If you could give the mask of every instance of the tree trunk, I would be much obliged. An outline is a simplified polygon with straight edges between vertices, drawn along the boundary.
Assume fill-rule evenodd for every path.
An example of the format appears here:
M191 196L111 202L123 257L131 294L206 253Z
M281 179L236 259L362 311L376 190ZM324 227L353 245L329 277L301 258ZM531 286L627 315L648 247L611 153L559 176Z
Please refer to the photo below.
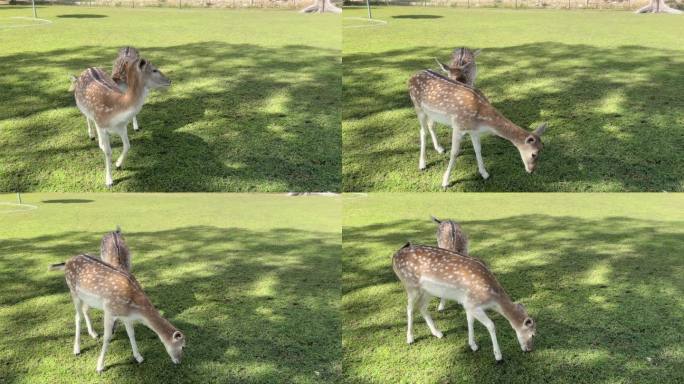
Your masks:
M320 13L327 12L338 13L342 13L342 9L336 6L329 0L315 0L314 4L307 7L300 11L300 13Z
M634 12L637 13L664 13L679 14L684 13L677 9L672 8L665 4L664 0L651 0L650 4L647 5Z

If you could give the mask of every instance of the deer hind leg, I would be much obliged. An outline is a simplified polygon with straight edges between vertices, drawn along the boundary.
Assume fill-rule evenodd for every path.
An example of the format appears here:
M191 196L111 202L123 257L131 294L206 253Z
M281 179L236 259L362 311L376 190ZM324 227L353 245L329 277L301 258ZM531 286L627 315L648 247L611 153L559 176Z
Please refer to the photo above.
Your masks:
M473 314L471 310L466 310L466 314L468 330L468 341L469 345L473 351L477 351L479 348L475 340L474 333L474 321L475 319Z
M485 180L489 178L489 175L485 168L481 152L480 134L473 132L470 133L471 139L476 157L479 172Z
M406 287L408 299L407 310L407 343L411 345L414 341L413 326L413 319L414 305L419 297L420 295L420 290L417 288L408 287Z
M111 148L109 135L107 131L98 126L97 126L99 141L99 145L105 156L106 187L110 188L113 184L113 181L111 171L111 156L112 152Z
M135 334L133 325L129 322L128 321L124 321L125 328L129 338L135 360L139 363L143 363L143 358L140 354L138 350L137 345L135 338Z
M134 131L139 131L140 129L138 123L137 118L135 115L132 119L133 127Z
M75 307L76 312L75 317L75 337L73 349L73 353L76 355L80 355L80 337L81 331L80 327L82 311L83 302L79 298L75 296L72 296Z
M104 370L105 366L104 361L107 350L112 337L113 331L114 319L110 312L104 310L104 332L102 349L97 364L97 372L100 373Z
M88 135L90 139L91 140L95 140L96 136L95 130L93 127L93 125L94 123L91 124L91 120L87 117L86 118L87 125L88 131Z
M441 298L440 301L438 308L438 311L444 311L446 306L447 300L446 298Z
M419 170L424 171L426 168L426 162L425 155L426 147L426 129L428 118L426 114L419 108L416 108L416 110L420 124L420 147Z
M438 140L436 134L434 130L434 126L435 122L431 119L427 118L427 127L431 136L434 148L437 152L441 154L445 152L444 148L438 143Z
M98 338L98 334L93 329L91 321L87 312L89 308L89 306L83 303L82 308L82 313L86 323L87 329L89 334L93 339L97 339Z
M130 144L128 136L126 127L124 126L119 132L119 134L122 140L123 146L122 152L116 163L116 168L118 169L122 168L123 164L124 161L130 148Z
M457 156L458 156L460 149L460 144L463 134L458 127L454 122L452 125L453 134L452 132L452 143L449 163L446 171L443 176L442 185L443 188L447 188L449 184L450 172L451 174Z
M474 309L472 312L473 316L484 325L487 329L489 331L493 346L494 354L496 361L502 361L502 356L497 339L496 335L495 326L491 319L490 319L482 309Z
M439 338L443 338L443 333L437 329L432 318L431 317L428 308L429 302L432 297L427 292L423 291L421 296L419 299L419 309L421 314L425 320L433 336Z

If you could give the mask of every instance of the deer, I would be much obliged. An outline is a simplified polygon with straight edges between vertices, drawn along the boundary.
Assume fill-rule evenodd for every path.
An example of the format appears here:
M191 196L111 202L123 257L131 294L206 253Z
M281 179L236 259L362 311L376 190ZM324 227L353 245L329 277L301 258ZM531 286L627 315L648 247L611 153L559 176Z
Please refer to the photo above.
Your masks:
M77 78L72 78L72 84L77 106L87 119L94 121L99 141L99 145L105 156L106 187L111 188L113 184L111 169L111 148L109 134L116 134L121 137L123 144L123 150L116 162L116 168L121 169L130 147L126 126L133 116L137 115L141 109L149 90L161 88L170 86L171 82L166 76L147 60L143 58L132 60L126 60L123 65L125 69L127 87L125 92L121 90L114 80L103 70L99 68L88 68Z
M139 52L135 47L127 46L119 49L117 56L113 64L112 71L112 78L123 93L127 90L126 75L126 62L133 61L140 58ZM137 119L137 116L133 116L132 119L133 130L138 131L140 130Z
M468 85L448 78L431 70L423 70L413 75L408 82L409 94L420 124L420 147L419 170L426 170L425 149L426 128L430 131L435 149L439 154L445 151L438 143L433 128L435 121L452 127L452 137L450 159L442 180L442 187L446 189L449 185L449 178L460 149L460 143L465 134L469 134L473 145L480 175L486 180L489 176L482 159L480 139L481 135L490 133L510 141L518 150L527 172L532 173L536 168L540 153L543 147L541 137L548 126L545 122L532 132L527 131L510 121L494 107L480 91Z
M139 363L143 363L143 358L138 350L134 330L134 323L141 322L157 334L174 364L180 364L186 339L182 332L175 327L161 315L151 302L134 276L128 272L115 267L87 254L83 254L72 257L64 263L49 265L49 270L64 270L66 280L76 310L75 323L75 338L73 352L76 356L80 354L80 324L84 306L87 305L104 311L104 329L103 344L97 363L96 371L101 374L105 368L105 357L114 329L115 320L119 318L123 322L130 341L134 358Z
M465 309L468 328L468 342L473 352L479 349L474 336L474 320L481 322L489 332L492 341L495 360L499 363L503 359L496 335L494 322L486 315L486 310L494 310L506 318L514 330L523 353L533 351L533 339L536 333L536 324L522 304L513 302L499 282L482 261L441 248L407 243L393 255L392 262L394 271L406 290L408 298L407 313L407 344L414 343L413 325L414 305L418 305L419 310L434 337L443 338L443 333L437 329L427 308L431 297L445 297L459 302Z
M438 247L452 251L464 256L468 256L468 238L466 234L458 223L452 220L440 220L433 216L430 217L432 221L437 224L437 237ZM441 296L438 311L444 311L447 302L447 298Z
M116 231L105 234L101 240L100 255L101 260L108 264L130 273L131 267L131 254L122 233L121 228L117 225Z
M444 64L436 58L435 59L441 70L451 79L466 84L471 87L474 87L477 74L477 68L475 58L481 53L480 49L473 51L465 47L461 47L454 50L449 64Z

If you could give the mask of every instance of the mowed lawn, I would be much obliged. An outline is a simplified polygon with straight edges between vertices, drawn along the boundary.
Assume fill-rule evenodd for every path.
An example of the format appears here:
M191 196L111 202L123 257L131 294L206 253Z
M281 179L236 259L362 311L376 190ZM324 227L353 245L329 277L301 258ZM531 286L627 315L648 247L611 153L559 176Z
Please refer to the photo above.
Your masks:
M31 8L0 6L0 191L45 191L76 192L104 190L104 156L96 142L88 140L86 123L75 104L73 94L68 91L70 74L78 75L88 67L98 66L110 71L119 47L133 45L173 81L168 91L153 91L138 117L141 132L128 131L132 149L122 171L114 171L114 191L335 191L340 189L340 167L341 23L339 15L300 15L294 10L227 10L128 8L40 7L37 15L53 24L21 27L31 22L11 17L31 16ZM114 161L121 151L121 142L116 136L112 141Z
M684 197L677 195L586 194L370 194L367 198L349 195L343 200L343 361L345 381L351 383L679 383L684 382L684 256ZM408 241L436 246L436 226L428 219L431 215L458 220L470 238L470 254L484 260L513 299L523 303L537 323L534 352L523 354L512 328L502 316L491 312L504 360L502 364L495 364L489 333L479 322L475 326L475 336L481 350L473 353L468 346L466 318L462 307L451 301L443 314L436 311L438 299L433 299L430 309L437 326L446 336L442 339L434 338L419 313L415 314L415 344L406 345L406 292L391 268L391 256Z
M34 210L13 213L24 208L4 204L14 199L13 195L0 196L0 327L5 331L0 343L0 383L95 383L99 382L142 383L304 383L337 382L341 374L340 297L340 197L289 197L276 195L92 194L24 194L24 202L38 207ZM132 254L132 271L153 303L167 319L185 334L187 342L182 363L175 367L155 333L139 323L136 327L137 344L145 362L135 363L124 327L118 324L106 357L106 370L99 376L95 370L102 342L91 339L83 328L80 356L73 356L74 310L63 272L47 272L47 266L83 252L98 254L101 236L120 224ZM102 336L102 311L90 310L95 329Z
M624 11L585 11L423 8L419 7L381 7L373 10L373 17L388 22L383 26L356 28L365 21L345 18L343 25L343 181L344 191L438 191L448 162L448 154L439 155L427 139L427 171L418 171L419 145L419 124L407 91L407 81L413 73L426 68L438 69L433 57L446 61L454 48L465 46L484 49L477 59L478 75L476 85L499 111L521 127L531 130L543 122L549 123L538 168L532 176L526 173L516 147L505 140L492 136L482 139L482 154L491 178L485 181L479 175L470 138L465 138L451 178L450 191L678 191L684 190L684 113L681 95L684 91L684 24L681 17L670 15L638 15ZM450 148L450 128L438 124L437 130L442 147ZM345 17L365 16L364 9L347 9Z

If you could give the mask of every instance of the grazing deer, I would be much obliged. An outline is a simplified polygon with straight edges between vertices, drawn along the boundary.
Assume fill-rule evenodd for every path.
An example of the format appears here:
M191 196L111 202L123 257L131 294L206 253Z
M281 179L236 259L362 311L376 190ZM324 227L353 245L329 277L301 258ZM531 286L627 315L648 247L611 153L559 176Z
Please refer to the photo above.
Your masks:
M125 92L121 91L118 86L106 72L98 68L88 68L76 79L72 79L76 103L80 111L89 119L95 122L99 140L99 145L105 155L106 186L110 188L113 184L111 172L111 150L109 134L114 133L121 137L123 144L123 150L116 163L117 169L122 167L130 146L127 134L126 126L129 120L141 110L148 90L170 86L171 81L147 60L143 58L124 62L127 88Z
M432 221L437 224L437 239L439 248L446 249L464 256L468 256L468 239L466 233L464 232L459 224L452 220L440 220L433 216L431 216ZM438 311L444 311L447 301L446 297L441 297Z
M420 149L419 170L426 169L425 153L425 141L426 127L430 130L436 150L441 154L444 150L438 144L432 127L435 122L450 125L453 131L450 160L442 181L442 187L446 188L449 184L449 178L459 152L461 140L466 133L470 135L477 161L479 172L484 179L490 178L484 166L481 153L480 134L491 133L510 141L518 150L528 173L532 173L535 169L542 146L540 137L546 129L546 124L542 124L533 132L529 132L514 124L493 107L482 93L472 87L445 77L431 70L424 70L412 76L408 83L410 96L420 123Z
M474 87L477 74L477 68L475 58L482 52L479 49L475 51L474 51L464 47L455 49L452 53L450 64L446 65L442 63L436 58L435 59L443 72L451 79L466 84L471 87Z
M101 260L115 267L130 273L131 267L131 255L121 231L120 227L117 226L116 231L107 234L101 239L100 256Z
M460 302L465 309L468 327L468 341L473 352L479 349L475 341L473 327L474 319L480 321L489 331L496 361L501 361L502 357L496 336L494 324L484 311L491 308L503 315L515 330L522 351L532 351L536 327L534 320L528 316L526 309L520 304L514 303L484 263L474 258L466 257L445 249L407 243L393 257L393 269L408 293L407 316L408 320L407 341L410 345L414 341L413 328L413 310L416 303L432 334L440 339L443 335L436 327L427 309L430 299L435 296L448 298Z
M185 339L184 335L161 315L150 301L133 275L86 254L72 257L65 263L50 265L50 270L64 270L66 279L76 310L75 322L76 328L74 347L73 351L76 355L80 354L80 323L84 305L104 310L104 331L103 344L97 365L97 372L101 373L105 367L104 359L113 333L115 320L119 319L124 323L131 345L134 358L138 363L142 363L143 359L137 348L133 325L137 321L141 322L157 334L174 364L181 362Z

